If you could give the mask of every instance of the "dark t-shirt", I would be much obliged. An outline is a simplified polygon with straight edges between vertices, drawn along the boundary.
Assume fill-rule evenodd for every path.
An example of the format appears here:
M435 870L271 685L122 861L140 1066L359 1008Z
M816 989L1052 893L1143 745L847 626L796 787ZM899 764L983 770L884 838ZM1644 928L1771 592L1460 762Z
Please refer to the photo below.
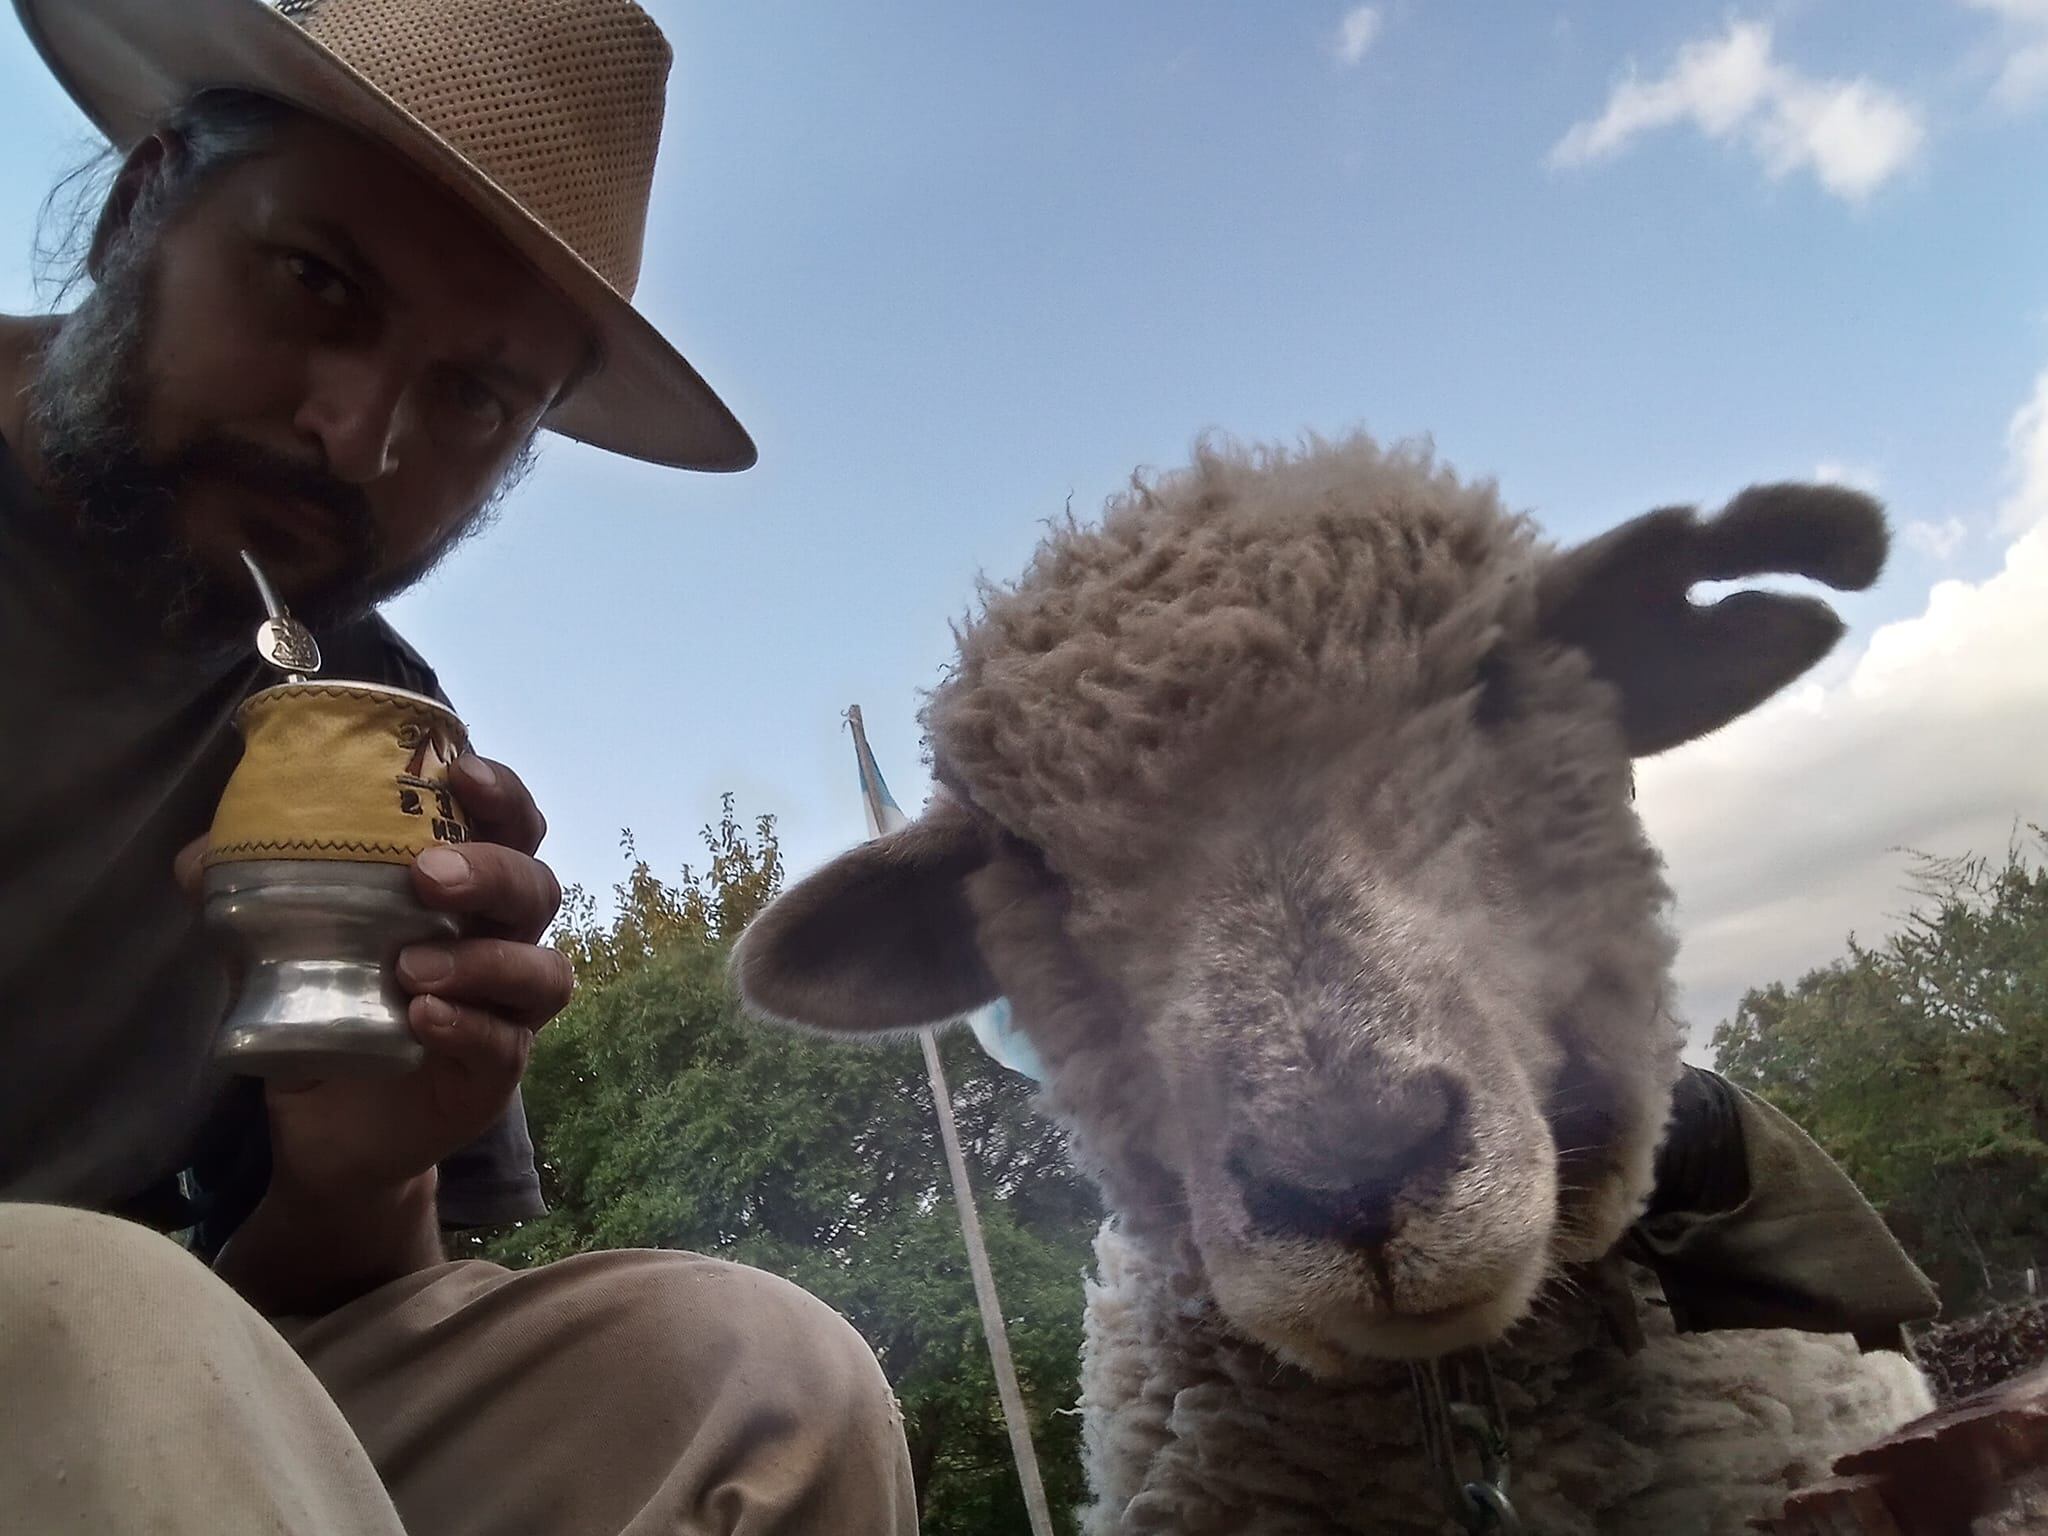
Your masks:
M140 651L93 611L96 600L50 536L52 514L0 441L0 1199L42 1200L121 1212L172 1229L197 1227L200 1248L214 1250L260 1195L268 1174L268 1140L259 1085L225 1077L210 1061L211 1040L226 1006L228 981L172 871L177 851L205 831L241 748L231 717L243 697L272 680L254 656L231 663ZM445 1226L479 1226L543 1212L523 1108L517 1100L493 1132L441 1165L440 1210ZM384 682L441 697L432 669L378 616L321 637L324 675Z

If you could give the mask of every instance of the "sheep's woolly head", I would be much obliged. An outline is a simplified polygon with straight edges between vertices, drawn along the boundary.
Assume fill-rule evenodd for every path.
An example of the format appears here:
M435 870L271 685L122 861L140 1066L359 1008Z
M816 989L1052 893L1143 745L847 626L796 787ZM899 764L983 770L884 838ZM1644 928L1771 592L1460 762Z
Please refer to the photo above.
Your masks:
M1559 1267L1609 1250L1647 1198L1682 1041L1663 1003L1673 945L1663 922L1668 893L1631 805L1631 759L1700 735L1753 707L1826 654L1841 624L1817 599L1753 592L1695 606L1694 584L1773 571L1868 586L1885 558L1883 517L1868 499L1836 487L1759 487L1710 520L1667 508L1561 553L1482 485L1461 483L1419 451L1385 452L1363 439L1294 454L1205 452L1189 470L1119 499L1098 527L1056 530L1020 583L988 594L927 714L940 793L917 824L843 856L772 904L741 942L735 971L758 1012L827 1030L870 1031L942 1021L1004 994L1050 1072L1049 1097L1128 1228L1191 1253L1232 1325L1307 1369L1338 1374L1355 1358L1429 1355L1497 1337Z

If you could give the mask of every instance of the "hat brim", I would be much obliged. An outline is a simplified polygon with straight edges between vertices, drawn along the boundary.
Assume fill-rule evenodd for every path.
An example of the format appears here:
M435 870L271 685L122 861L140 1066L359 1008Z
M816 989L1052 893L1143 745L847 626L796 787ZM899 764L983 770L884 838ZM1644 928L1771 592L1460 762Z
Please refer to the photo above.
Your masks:
M748 432L686 359L593 268L428 127L262 0L14 0L28 36L64 88L112 143L124 150L138 142L169 112L203 89L236 88L267 95L342 124L393 150L476 210L592 323L601 349L601 366L542 422L547 429L627 456L674 467L716 471L745 470L758 455Z

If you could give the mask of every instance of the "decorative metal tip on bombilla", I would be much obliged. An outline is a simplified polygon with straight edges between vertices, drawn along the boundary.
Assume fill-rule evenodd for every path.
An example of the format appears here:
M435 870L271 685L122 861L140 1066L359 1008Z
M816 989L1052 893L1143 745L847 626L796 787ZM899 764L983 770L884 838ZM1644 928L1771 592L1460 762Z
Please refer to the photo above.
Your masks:
M320 670L322 659L317 642L309 630L289 613L278 597L273 586L250 551L242 548L238 553L252 578L267 616L256 631L256 650L263 661L285 675L288 682L303 683Z

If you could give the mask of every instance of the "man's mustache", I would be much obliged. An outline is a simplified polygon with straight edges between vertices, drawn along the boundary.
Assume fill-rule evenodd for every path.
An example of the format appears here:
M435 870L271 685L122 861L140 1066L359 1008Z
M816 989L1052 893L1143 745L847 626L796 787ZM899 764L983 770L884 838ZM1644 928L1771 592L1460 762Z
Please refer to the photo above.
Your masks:
M375 526L367 497L360 487L338 479L322 467L254 444L216 436L198 439L184 446L164 468L166 480L173 484L201 479L229 482L242 489L286 504L297 503L313 506L329 514L352 549L366 556L375 555Z

